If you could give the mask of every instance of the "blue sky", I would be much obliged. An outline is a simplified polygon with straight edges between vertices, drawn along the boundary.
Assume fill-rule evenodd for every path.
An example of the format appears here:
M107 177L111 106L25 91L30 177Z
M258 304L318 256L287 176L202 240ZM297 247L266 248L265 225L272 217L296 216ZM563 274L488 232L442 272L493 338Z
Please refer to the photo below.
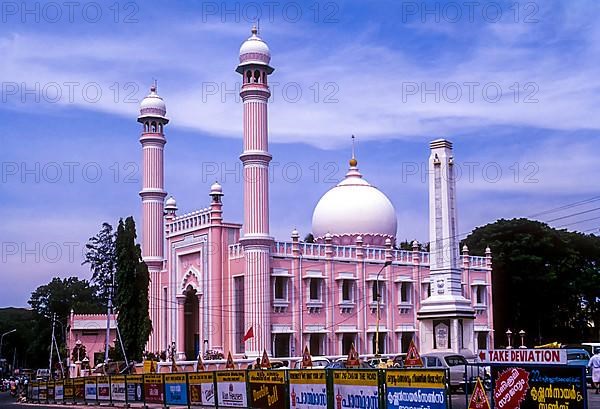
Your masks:
M0 306L25 306L31 291L55 276L91 276L86 266L81 266L81 249L105 220L115 224L119 217L131 215L139 219L140 162L139 127L136 121L138 105L155 77L172 121L166 132L166 190L177 198L181 213L208 206L208 188L217 178L224 186L225 219L237 222L242 220L239 154L241 150L241 105L235 91L239 80L235 70L239 45L246 39L255 16L260 13L261 34L271 47L273 99L269 109L271 150L274 158L271 191L271 230L277 239L286 240L294 226L304 235L310 231L311 213L320 196L344 175L350 153L350 134L356 134L359 166L367 179L390 196L398 215L398 238L428 241L426 166L429 141L443 136L454 142L456 160L464 172L458 183L459 230L466 234L475 227L502 218L527 216L599 195L597 153L600 146L598 106L600 102L598 3L594 1L479 2L477 7L465 2L350 1L212 2L208 1L79 2L70 9L61 2L3 2L0 18L0 126L2 174L0 184L0 240L2 244ZM550 224L587 232L598 232L600 220L596 201L539 217Z

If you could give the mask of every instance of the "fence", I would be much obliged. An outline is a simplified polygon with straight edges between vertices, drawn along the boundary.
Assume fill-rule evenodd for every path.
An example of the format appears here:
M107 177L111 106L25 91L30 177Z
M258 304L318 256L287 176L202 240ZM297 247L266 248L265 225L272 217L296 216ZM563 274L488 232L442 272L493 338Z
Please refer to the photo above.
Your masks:
M28 391L28 399L34 403L66 403L92 405L171 406L222 408L285 409L404 409L428 406L432 409L443 409L451 407L447 385L447 373L444 369L326 369L270 370L232 370L163 374L88 377L44 382L31 382Z

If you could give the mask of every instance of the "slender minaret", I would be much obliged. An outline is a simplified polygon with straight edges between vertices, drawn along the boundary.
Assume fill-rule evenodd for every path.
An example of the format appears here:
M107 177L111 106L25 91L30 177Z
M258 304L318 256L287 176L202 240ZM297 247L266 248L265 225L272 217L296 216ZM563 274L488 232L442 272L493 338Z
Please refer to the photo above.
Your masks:
M418 315L420 322L420 337L421 351L426 352L434 349L451 350L458 353L463 349L471 349L473 340L466 334L472 334L474 311L469 301L462 294L462 274L458 264L459 250L456 204L456 185L451 141L440 139L430 142L429 175L430 254L430 276L431 296L422 302Z
M159 351L159 319L160 273L163 267L164 255L164 201L166 194L164 187L164 179L163 156L166 140L163 132L165 126L169 121L166 117L166 106L163 100L157 93L156 83L150 88L150 94L141 101L139 121L142 125L142 133L140 140L142 147L142 189L140 193L142 201L142 258L148 267L150 276L149 303L150 313L153 329L147 347L148 351Z
M245 329L253 328L254 337L245 342L246 356L258 356L264 349L271 353L270 252L273 240L269 232L269 182L268 167L272 156L268 153L267 102L271 94L267 84L267 78L274 70L270 65L270 52L266 43L259 37L257 28L253 26L251 36L241 45L239 59L240 63L236 70L243 77L240 95L243 102L243 152L240 157L243 165L244 185L244 234L240 241L243 245L245 257Z

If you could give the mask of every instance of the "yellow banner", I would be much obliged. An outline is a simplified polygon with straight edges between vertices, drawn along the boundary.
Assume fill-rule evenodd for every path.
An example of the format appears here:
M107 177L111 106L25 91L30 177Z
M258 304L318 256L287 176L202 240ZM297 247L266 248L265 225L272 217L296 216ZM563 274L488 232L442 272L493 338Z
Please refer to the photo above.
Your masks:
M244 382L246 381L245 372L243 371L228 371L224 372L216 372L217 380L217 382Z
M84 385L85 383L85 378L75 378L74 381L74 385L79 386Z
M105 384L109 383L109 377L107 376L99 376L101 377L97 377L97 383L100 384Z
M144 383L147 384L158 384L163 383L163 376L159 374L145 374L143 378L144 378Z
M431 388L436 388L443 389L445 386L445 370L386 370L386 382L387 386L396 387Z
M290 383L297 384L326 384L326 375L325 370L315 370L303 369L301 370L289 370L289 379Z
M91 384L97 384L96 379L96 377L87 377L83 379L85 379L85 383L86 385Z
M350 385L361 386L361 385L368 386L376 386L378 383L378 374L376 370L373 371L369 370L355 370L351 371L333 371L334 384Z
M143 381L143 376L141 375L127 375L126 378L126 382L129 383L142 383Z
M249 382L254 383L280 384L285 384L285 375L284 371L272 370L250 370L248 372Z
M121 383L125 382L125 376L120 375L120 376L110 376L111 382L116 383Z
M186 381L186 376L185 372L180 374L165 374L165 383L185 383Z
M193 384L212 383L214 378L214 373L212 372L203 372L199 373L190 373L188 374L188 378L189 384Z

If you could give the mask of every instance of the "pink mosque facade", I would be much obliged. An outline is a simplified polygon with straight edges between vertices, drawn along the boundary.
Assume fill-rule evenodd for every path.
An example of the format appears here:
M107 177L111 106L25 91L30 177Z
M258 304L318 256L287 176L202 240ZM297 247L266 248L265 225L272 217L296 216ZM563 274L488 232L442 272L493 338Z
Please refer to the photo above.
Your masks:
M444 139L431 142L430 171L430 253L422 251L415 241L411 250L395 249L397 221L393 205L385 195L365 180L353 155L345 178L321 198L314 211L312 228L316 243L303 242L295 229L287 240L277 240L270 235L268 117L269 77L273 72L270 49L253 28L251 37L242 44L237 71L244 78L240 93L243 103L243 149L240 156L244 177L243 224L226 221L223 216L224 192L217 182L210 187L208 207L189 213L179 215L176 201L167 195L164 184L164 152L166 141L166 105L154 86L141 104L140 114L143 176L141 233L143 258L150 271L150 316L154 328L147 346L148 351L163 351L174 342L179 359L191 360L207 350L231 351L234 357L257 357L264 349L272 356L299 356L307 345L313 355L345 355L353 342L360 354L405 352L411 339L416 340L421 352L437 350L474 351L493 345L492 293L491 284L492 263L490 249L482 256L471 256L465 247L459 254L458 243L452 144ZM251 327L254 336L244 342L242 338Z

